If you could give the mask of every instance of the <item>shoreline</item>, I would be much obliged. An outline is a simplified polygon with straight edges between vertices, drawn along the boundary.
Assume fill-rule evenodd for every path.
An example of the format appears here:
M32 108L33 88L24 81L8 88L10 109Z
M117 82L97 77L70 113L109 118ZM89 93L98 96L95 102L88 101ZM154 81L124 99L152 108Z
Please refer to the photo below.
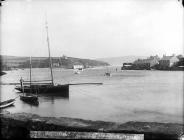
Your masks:
M74 132L72 131L79 132L92 132L109 133L113 133L144 134L144 138L147 139L155 139L159 138L166 139L164 138L171 139L178 139L183 133L184 124L171 123L167 123L147 122L137 122L131 121L124 123L111 122L99 121L94 121L74 118L62 117L42 117L38 115L29 113L12 113L5 111L4 113L2 112L0 116L1 116L1 134L3 138L11 138L20 137L29 138L30 131L65 131ZM73 136L68 136L64 138L76 138Z

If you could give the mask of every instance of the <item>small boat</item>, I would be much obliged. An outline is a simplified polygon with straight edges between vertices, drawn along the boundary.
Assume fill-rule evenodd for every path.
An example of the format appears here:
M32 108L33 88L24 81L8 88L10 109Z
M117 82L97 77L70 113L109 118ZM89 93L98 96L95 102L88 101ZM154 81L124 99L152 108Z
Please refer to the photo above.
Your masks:
M107 68L107 69L104 75L105 76L111 76L111 73L108 67Z
M111 76L111 73L109 72L107 72L103 75L106 76Z
M30 95L20 95L20 100L21 100L28 103L33 104L39 104L38 100L38 96L29 94Z
M75 74L80 74L80 71L78 70L73 73Z
M13 105L15 101L15 99L9 99L9 100L1 102L0 103L0 109Z
M22 78L21 77L21 82L23 89L23 95L20 95L20 100L21 100L28 103L33 104L39 105L37 104L39 104L38 99L37 93L36 95L30 94L32 93L32 89L31 87L29 91L29 95L28 92L26 95L24 92L24 87ZM30 88L31 86L32 83L31 82L31 71L32 67L31 62L31 56L30 58Z

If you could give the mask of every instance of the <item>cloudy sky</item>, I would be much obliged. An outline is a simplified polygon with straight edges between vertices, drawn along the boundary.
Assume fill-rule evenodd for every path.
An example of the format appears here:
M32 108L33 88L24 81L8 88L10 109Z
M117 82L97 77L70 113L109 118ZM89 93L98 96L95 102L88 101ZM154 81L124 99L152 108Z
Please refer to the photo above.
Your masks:
M133 55L140 56L148 56L157 54L161 56L164 54L170 55L174 53L179 54L183 53L184 9L178 0L6 0L3 4L1 11L1 54L5 55L22 56L48 56L45 25L46 17L48 22L51 54L53 56L61 56L64 54L71 57L92 58L112 57Z

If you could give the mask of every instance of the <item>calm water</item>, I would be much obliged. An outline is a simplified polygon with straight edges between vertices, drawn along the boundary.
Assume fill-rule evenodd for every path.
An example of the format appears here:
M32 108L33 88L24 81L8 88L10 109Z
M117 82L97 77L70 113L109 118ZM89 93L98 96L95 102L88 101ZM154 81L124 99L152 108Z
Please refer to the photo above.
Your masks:
M25 112L38 114L42 116L63 117L84 118L82 119L99 120L120 122L135 121L146 121L182 123L183 109L183 85L184 73L180 71L120 71L120 67L116 73L115 68L111 67L112 68L106 68L86 69L80 74L74 74L73 70L53 69L55 83L62 83L95 82L103 82L103 85L80 85L70 86L69 98L56 97L40 95L39 99L40 103L39 106L32 106L23 102L17 98L15 105L5 109L11 112ZM7 83L10 82L19 82L21 75L25 80L29 80L29 69L22 70L8 71L7 74L1 77L1 82ZM10 85L1 85L1 101L21 95L13 88L16 86ZM33 80L50 79L50 73L49 69L35 69L32 70ZM107 78L104 74L108 70L112 70L112 76Z

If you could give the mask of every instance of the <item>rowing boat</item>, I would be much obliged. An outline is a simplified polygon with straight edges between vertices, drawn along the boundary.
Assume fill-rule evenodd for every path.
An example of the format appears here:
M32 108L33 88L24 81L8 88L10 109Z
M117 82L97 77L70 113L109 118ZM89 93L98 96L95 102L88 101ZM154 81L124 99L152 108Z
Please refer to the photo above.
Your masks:
M1 102L0 103L0 107L1 109L9 106L13 105L15 101L15 99L9 99L9 100Z

